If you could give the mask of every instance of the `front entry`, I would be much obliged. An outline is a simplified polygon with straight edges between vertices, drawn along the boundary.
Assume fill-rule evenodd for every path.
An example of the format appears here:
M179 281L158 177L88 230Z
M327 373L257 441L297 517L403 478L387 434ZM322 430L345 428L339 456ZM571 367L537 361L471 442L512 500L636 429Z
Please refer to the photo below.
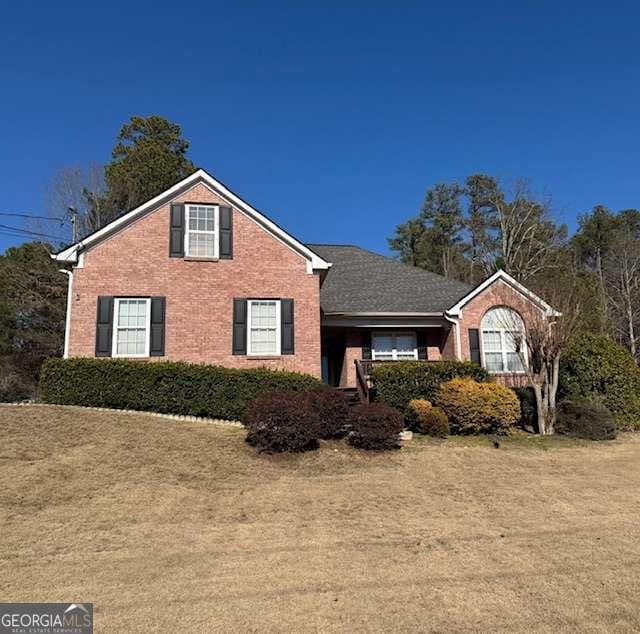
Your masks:
M323 333L321 344L322 353L322 379L324 383L334 387L339 387L343 368L345 353L345 340L344 333L339 331Z

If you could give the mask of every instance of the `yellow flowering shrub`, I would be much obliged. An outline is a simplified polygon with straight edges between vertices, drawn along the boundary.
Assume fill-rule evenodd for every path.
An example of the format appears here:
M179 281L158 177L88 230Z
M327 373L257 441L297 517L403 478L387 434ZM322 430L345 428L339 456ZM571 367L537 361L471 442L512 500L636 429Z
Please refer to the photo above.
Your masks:
M456 378L440 385L436 400L438 406L442 408L448 417L452 433L463 434L494 433L508 433L509 429L520 419L520 404L516 394L513 390L497 383L480 383L468 378Z
M408 409L407 418L413 430L418 432L436 437L446 437L449 433L449 422L446 414L441 408L433 406L431 402L425 399L414 399L409 402Z

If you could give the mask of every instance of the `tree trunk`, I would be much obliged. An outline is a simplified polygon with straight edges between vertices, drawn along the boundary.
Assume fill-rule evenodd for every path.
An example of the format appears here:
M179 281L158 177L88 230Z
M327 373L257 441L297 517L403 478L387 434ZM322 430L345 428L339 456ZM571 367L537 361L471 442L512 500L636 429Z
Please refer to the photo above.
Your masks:
M624 296L628 325L629 348L634 360L636 357L636 342L634 322L633 303L633 295L632 284L626 271L625 270L624 289Z
M538 427L538 431L542 436L553 432L548 432L548 405L542 384L534 383L532 385L536 399Z
M610 329L608 321L608 312L606 291L601 253L599 246L596 251L596 268L599 281L600 291L600 298L599 296L602 322L609 331Z
M552 367L543 369L540 376L530 382L536 398L536 403L538 423L538 430L541 435L548 435L553 434L555 430L556 413L556 397L558 381L559 359L555 359L553 363Z

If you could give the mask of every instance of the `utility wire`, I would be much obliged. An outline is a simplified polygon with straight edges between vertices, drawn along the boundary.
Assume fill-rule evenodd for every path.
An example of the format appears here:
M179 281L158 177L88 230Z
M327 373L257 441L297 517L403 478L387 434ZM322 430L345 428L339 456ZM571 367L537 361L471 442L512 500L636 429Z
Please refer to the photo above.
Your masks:
M25 218L35 219L39 219L64 222L68 219L64 217L53 217L45 216L30 214L24 214L9 212L0 212L0 216L7 216Z
M10 226L8 225L0 224L0 229L7 231L7 230L14 233L14 235L23 235L39 237L43 237L52 239L65 241L65 239L59 236L55 236L50 234L41 233Z

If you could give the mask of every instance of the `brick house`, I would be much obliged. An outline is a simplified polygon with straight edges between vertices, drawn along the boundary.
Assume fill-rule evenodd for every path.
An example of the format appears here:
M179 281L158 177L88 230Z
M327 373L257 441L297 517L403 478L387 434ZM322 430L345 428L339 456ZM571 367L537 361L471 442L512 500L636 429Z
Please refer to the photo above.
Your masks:
M513 385L523 377L521 364L505 325L505 311L516 318L526 304L552 315L551 307L501 270L474 288L354 246L303 244L202 169L197 171L171 188L52 257L65 265L69 280L64 357L116 357L178 360L240 368L262 366L310 373L335 386L364 389L371 364L400 360L471 359Z

